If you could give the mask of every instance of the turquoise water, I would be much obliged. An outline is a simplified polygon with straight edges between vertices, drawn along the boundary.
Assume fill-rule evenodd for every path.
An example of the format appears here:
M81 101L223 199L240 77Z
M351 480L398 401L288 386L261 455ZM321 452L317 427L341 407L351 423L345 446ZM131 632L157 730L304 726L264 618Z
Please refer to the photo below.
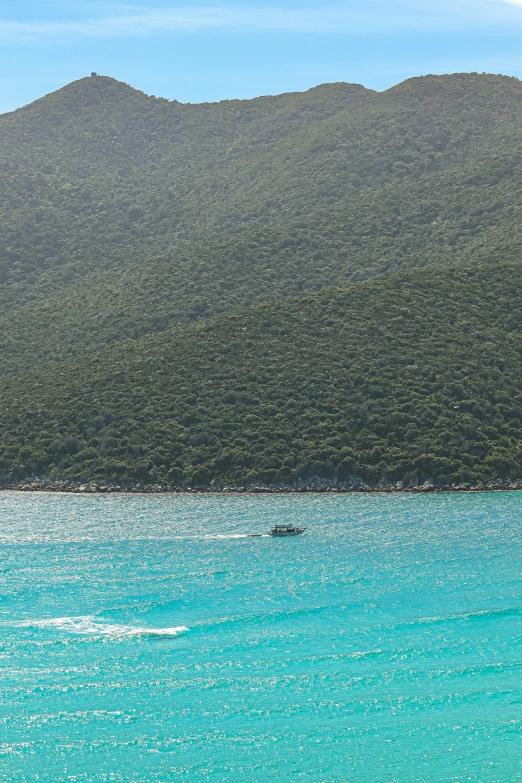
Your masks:
M447 781L522 781L522 493L422 496L84 496L2 493L0 499L0 781L51 783L70 781L300 783ZM245 532L264 532L272 521L302 521L310 529L297 539L245 538Z

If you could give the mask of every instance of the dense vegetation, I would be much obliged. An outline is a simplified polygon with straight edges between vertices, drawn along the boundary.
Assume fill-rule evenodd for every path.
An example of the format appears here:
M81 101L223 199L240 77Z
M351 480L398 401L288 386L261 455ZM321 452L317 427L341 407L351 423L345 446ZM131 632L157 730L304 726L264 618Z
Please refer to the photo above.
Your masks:
M451 483L522 477L522 245L519 228L522 205L522 82L506 77L470 74L410 80L380 95L355 84L323 85L305 93L189 106L147 96L104 76L84 79L0 119L0 484L34 476L127 483L163 482L173 486L305 482L314 476L352 484L382 481Z
M0 372L10 372L68 356L96 351L106 345L245 306L401 270L452 263L465 265L519 260L522 247L518 228L522 206L522 83L512 78L474 74L412 79L380 95L357 85L325 85L300 94L191 106L149 97L105 76L82 80L0 119Z
M162 481L174 485L207 485L213 482L292 482L315 475L351 482L389 480L406 482L431 479L440 484L522 475L522 266L500 264L473 268L450 267L398 275L251 307L109 347L100 353L3 377L0 387L1 475L3 481L35 475L132 482Z

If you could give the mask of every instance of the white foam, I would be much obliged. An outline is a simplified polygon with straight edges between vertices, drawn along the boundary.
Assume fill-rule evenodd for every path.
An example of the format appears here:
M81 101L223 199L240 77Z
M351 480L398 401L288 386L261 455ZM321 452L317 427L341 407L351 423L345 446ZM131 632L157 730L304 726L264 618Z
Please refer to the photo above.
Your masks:
M201 537L205 540L230 540L246 538L248 537L248 534L218 534L212 535L208 534Z
M175 636L189 630L186 626L182 626L162 628L152 628L131 626L101 622L92 616L79 616L75 617L63 617L21 621L15 624L18 628L52 628L74 634L115 638L138 636Z

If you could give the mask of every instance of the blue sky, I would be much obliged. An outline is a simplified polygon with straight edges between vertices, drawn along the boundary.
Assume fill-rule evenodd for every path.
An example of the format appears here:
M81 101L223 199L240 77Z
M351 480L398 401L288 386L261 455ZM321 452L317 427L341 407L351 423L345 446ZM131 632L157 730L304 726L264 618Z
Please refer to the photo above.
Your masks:
M192 0L112 0L0 0L0 111L10 111L93 71L119 78L148 93L192 103L307 89L317 84L334 81L356 82L381 90L414 75L460 71L498 72L522 77L522 0L270 0L203 0L199 3Z

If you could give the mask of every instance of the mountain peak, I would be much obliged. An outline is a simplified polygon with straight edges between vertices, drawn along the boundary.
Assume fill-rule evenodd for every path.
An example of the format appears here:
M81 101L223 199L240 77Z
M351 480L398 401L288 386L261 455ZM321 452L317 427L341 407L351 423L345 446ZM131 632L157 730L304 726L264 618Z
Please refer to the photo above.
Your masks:
M71 113L90 109L130 100L155 100L142 92L125 83L108 76L99 75L94 73L89 76L76 80L20 109L12 113L16 114L37 111L39 115L43 112L59 112L64 117Z
M522 89L522 81L515 77L487 73L458 73L439 75L430 74L422 76L410 78L386 90L384 94L388 94L392 96L409 93L421 97L432 97L437 94L448 98L457 94L468 94L487 92L490 99L493 93L520 93Z

